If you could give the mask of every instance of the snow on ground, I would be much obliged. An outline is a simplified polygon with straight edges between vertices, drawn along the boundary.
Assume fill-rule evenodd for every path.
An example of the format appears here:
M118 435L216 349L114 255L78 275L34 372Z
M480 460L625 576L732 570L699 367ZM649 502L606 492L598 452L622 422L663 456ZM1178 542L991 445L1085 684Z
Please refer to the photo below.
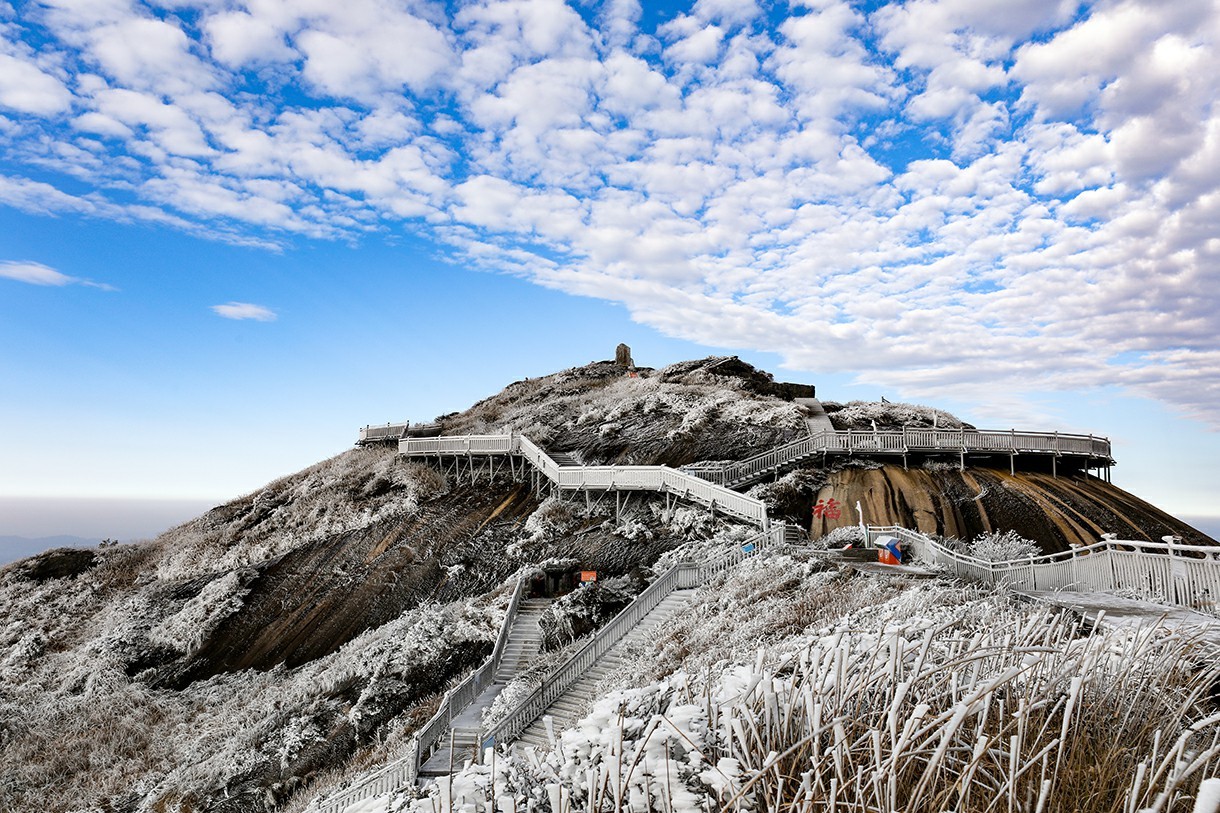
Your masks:
M839 430L869 430L875 428L880 430L899 429L905 427L950 429L973 428L949 412L931 407L906 403L882 401L878 402L852 401L845 404L824 400L822 404L835 428Z
M244 777L297 764L305 755L334 747L330 740L344 741L413 694L426 701L432 693L412 687L473 647L489 651L503 614L507 590L485 598L445 605L425 604L384 625L361 634L334 653L293 670L242 671L195 682L181 691L154 690L127 673L128 651L143 638L177 639L188 634L187 617L204 624L215 596L190 601L168 618L142 592L108 600L104 571L78 577L75 591L83 613L97 615L80 630L81 619L52 619L64 584L52 581L42 585L11 579L0 580L0 764L5 764L5 782L0 784L0 809L33 809L32 797L47 810L94 811L87 799L130 799L133 811L176 809L191 798L191 789L240 790ZM394 758L432 708L424 705L385 726L377 751L358 754L350 769ZM223 594L231 585L222 578L214 592ZM276 792L287 795L295 786L286 785Z
M702 590L690 608L619 681L578 725L562 734L551 749L503 749L418 793L404 791L373 811L641 811L824 809L983 810L1012 794L1015 810L1123 810L1159 806L1172 797L1187 811L1202 781L1220 770L1220 715L1213 715L1209 694L1220 673L1215 660L1184 638L1162 627L1095 627L1058 608L1030 605L1011 595L959 582L868 579L802 554L761 555Z
M1138 627L1158 626L1184 636L1220 646L1220 617L1183 607L1160 604L1140 599L1124 597L1112 593L1057 590L1053 591L1017 591L1021 594L1042 602L1082 613L1093 619L1114 626Z
M221 506L156 538L150 549L157 552L156 574L162 580L185 578L259 564L299 546L369 526L389 517L411 515L423 501L448 491L444 478L430 467L415 464L382 446L352 450L271 483L251 494Z

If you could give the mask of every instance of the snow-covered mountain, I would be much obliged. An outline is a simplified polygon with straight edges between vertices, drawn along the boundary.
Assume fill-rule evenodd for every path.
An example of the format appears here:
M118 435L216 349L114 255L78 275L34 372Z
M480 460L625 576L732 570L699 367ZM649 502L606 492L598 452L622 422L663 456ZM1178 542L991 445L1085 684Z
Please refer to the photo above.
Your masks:
M300 810L320 792L398 755L450 685L490 653L516 573L546 564L598 571L600 582L579 617L550 618L551 646L561 648L617 611L666 563L686 552L732 544L741 532L725 517L636 493L615 520L614 499L581 503L542 498L504 468L491 475L447 472L398 456L393 448L373 446L349 451L223 505L146 543L88 551L58 550L12 564L0 574L0 810L134 811ZM956 670L952 645L1008 618L1030 642L1045 627L1048 685L1073 688L1066 642L1090 637L1072 623L968 586L881 584L796 552L745 564L712 589L616 683L636 718L681 702L671 740L687 735L702 755L656 748L637 730L622 732L622 742L639 742L653 782L665 753L686 763L664 769L679 797L725 801L767 755L734 752L731 733L688 709L767 703L766 694L803 699L795 675L815 680L812 654L830 635L872 629L839 657L862 658L900 640L921 641L926 629L946 676ZM744 458L806 433L805 415L791 398L813 394L734 360L717 357L626 376L615 363L601 362L514 384L463 412L438 419L444 434L517 432L583 463L677 464ZM1068 536L1107 531L1150 538L1197 533L1120 490L1095 481L1008 471L919 469L859 459L801 470L753 489L775 512L809 526L812 507L828 487L857 490L875 525L895 522L966 538L1008 526L1057 548ZM560 751L537 763L502 762L504 795L549 802L548 783L580 801L577 785L590 777ZM889 684L859 690L909 717L941 689L911 685L917 674L898 664ZM1204 669L1185 652L1163 680L1182 710L1206 699L1189 682ZM968 669L973 682L1021 663L1025 655L986 637L995 652ZM872 768L937 745L925 738L888 743ZM628 782L597 797L616 806L639 796ZM474 769L454 781L459 797L489 780ZM798 799L803 772L795 769L777 798ZM850 405L846 415L872 422L885 411ZM582 759L609 745L575 740ZM956 739L943 770L962 765ZM871 722L842 736L872 738ZM1004 702L1019 702L1014 675ZM934 704L923 713L929 722L945 711ZM763 693L738 697L750 682ZM1001 721L989 737L1010 736ZM395 805L430 804L403 796ZM937 426L957 420L941 412Z

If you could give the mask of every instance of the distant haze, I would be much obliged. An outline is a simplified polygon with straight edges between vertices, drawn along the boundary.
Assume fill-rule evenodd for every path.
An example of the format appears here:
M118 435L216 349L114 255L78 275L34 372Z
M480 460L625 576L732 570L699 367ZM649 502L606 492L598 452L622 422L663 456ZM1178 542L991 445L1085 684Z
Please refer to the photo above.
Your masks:
M213 507L220 501L206 500L110 499L0 497L0 537L21 537L32 538L70 536L86 539L112 539L128 541L152 537Z
M1180 517L1183 521L1216 540L1220 542L1220 516L1184 516Z

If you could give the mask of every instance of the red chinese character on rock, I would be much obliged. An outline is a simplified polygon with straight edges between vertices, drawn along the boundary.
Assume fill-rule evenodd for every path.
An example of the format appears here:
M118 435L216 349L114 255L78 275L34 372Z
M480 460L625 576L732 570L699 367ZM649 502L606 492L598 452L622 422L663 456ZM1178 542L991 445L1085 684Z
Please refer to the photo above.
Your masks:
M812 510L815 517L827 519L839 519L841 516L841 505L835 499L831 498L826 500L819 500Z

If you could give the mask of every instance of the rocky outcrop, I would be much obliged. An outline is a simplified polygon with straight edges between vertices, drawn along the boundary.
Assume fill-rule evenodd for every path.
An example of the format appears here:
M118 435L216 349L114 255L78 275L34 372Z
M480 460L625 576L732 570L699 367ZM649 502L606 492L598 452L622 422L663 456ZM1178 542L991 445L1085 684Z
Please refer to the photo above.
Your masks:
M1187 544L1220 544L1199 531L1122 489L1092 477L1064 476L981 468L926 470L887 464L873 468L853 467L828 474L824 484L813 496L810 514L820 502L822 508L812 519L812 535L820 536L835 528L859 522L856 506L859 502L866 523L876 525L896 524L926 532L968 540L991 530L1013 530L1040 543L1047 552L1067 550L1071 544L1093 544L1105 533L1114 533L1121 539L1157 541L1164 535L1177 535Z

